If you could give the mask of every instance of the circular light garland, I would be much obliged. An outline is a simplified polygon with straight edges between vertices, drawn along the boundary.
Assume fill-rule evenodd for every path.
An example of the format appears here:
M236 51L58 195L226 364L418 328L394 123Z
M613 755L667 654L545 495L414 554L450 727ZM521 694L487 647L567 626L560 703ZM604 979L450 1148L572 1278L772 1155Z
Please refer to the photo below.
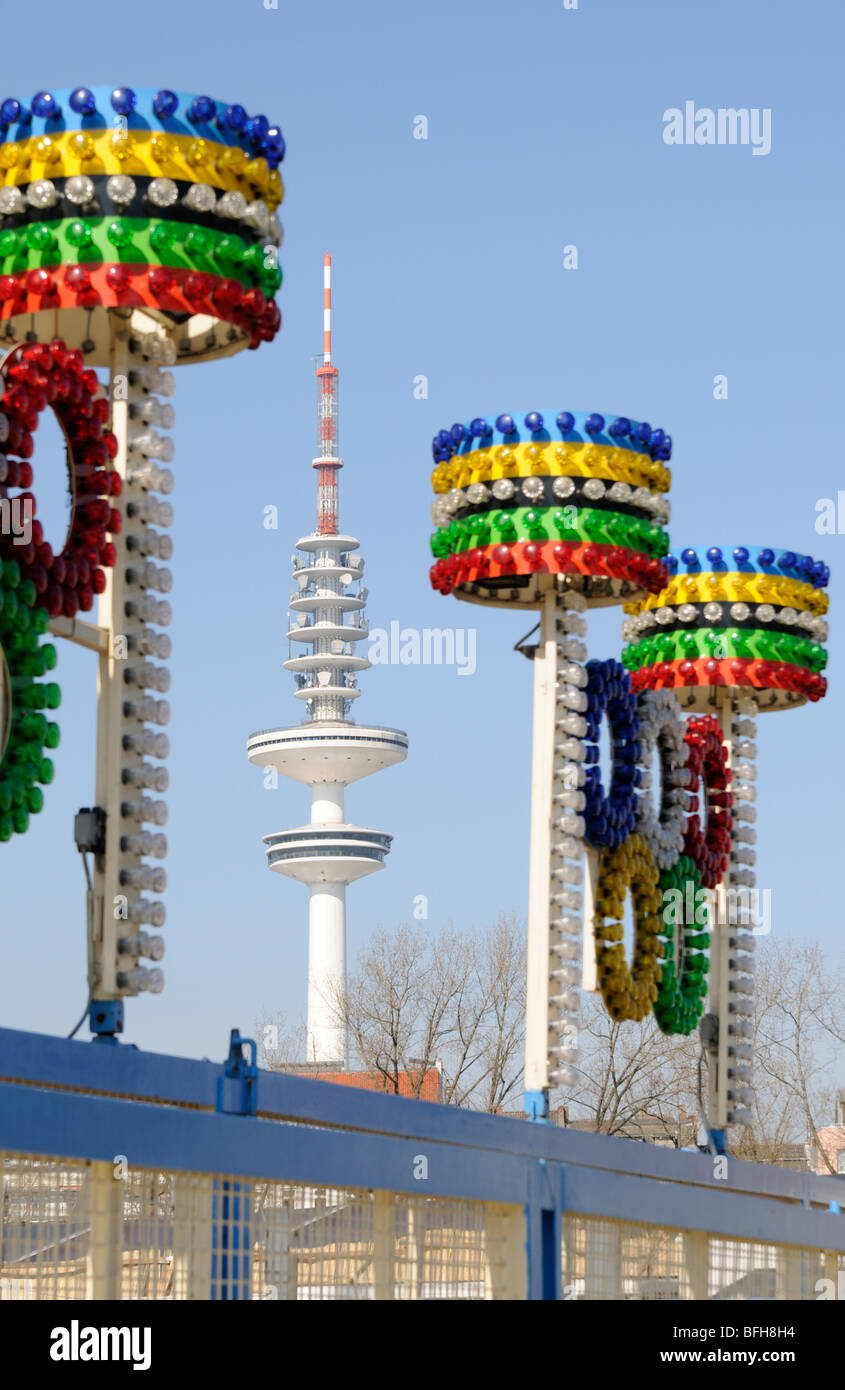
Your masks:
M660 874L659 887L664 904L661 927L663 958L661 977L653 1010L657 1024L664 1034L688 1034L692 1032L703 1011L708 985L710 933L707 906L697 898L702 884L699 869L690 857L683 855ZM705 916L703 924L698 919L703 909Z
M283 280L274 246L248 242L232 231L220 232L198 224L123 217L95 218L85 217L32 225L25 229L6 228L0 232L0 273L26 285L29 271L45 271L54 283L68 282L68 268L78 266L93 270L103 263L120 262L135 270L152 266L211 273L221 277L232 277L247 287L258 284L269 298L277 291Z
M282 319L271 298L282 283L274 247L282 231L272 212L284 194L277 166L284 155L284 139L263 115L249 116L243 108L177 92L121 88L78 88L39 94L28 107L13 97L0 104L0 212L5 220L0 239L5 274L0 274L0 320L10 322L9 336L37 333L37 324L11 321L50 313L50 333L77 333L79 307L88 310L85 350L91 361L107 362L109 334L107 310L148 306L168 316L178 356L195 358L231 349L230 344L255 346L274 337ZM231 326L221 340L215 333L215 321Z
M532 606L565 574L593 605L618 602L634 588L655 592L669 580L661 560L670 543L659 522L668 520L668 503L657 494L668 486L671 439L662 431L623 418L562 411L529 411L520 420L508 414L475 418L440 431L433 440L435 501L431 512L438 529L430 540L435 560L430 579L436 590L495 604Z
M638 700L640 756L640 794L636 800L635 829L648 847L659 869L668 870L675 864L683 848L688 798L689 773L686 766L690 750L685 740L686 725L675 697L668 690L643 693ZM651 760L656 749L660 759L661 791L659 808L656 812L650 786Z
M660 935L663 926L657 868L645 843L639 835L633 834L622 844L601 854L595 902L594 934L599 988L609 1013L615 1021L642 1021L656 1000L661 974L662 945ZM623 921L626 892L630 888L634 910L634 954L630 966L626 960L623 942Z
M733 822L731 812L733 797L730 789L731 773L727 763L727 751L717 719L709 715L689 719L685 740L689 749L687 766L691 796L683 850L694 862L700 873L702 887L713 889L721 882L731 853ZM707 812L706 832L702 830L698 791L700 783Z
M585 740L584 820L586 840L596 848L618 848L627 838L635 824L636 792L640 779L638 763L641 753L636 697L631 689L629 677L620 663L613 660L601 661L592 660L585 665L588 677ZM612 768L609 790L605 791L601 778L598 742L601 717L606 716L611 744Z
M56 709L61 701L59 687L53 682L42 682L41 678L56 665L56 650L50 643L39 645L39 638L47 629L47 615L43 608L35 608L36 592L32 580L22 579L20 568L13 560L0 561L0 733L0 841L8 841L14 833L25 833L30 815L40 812L44 803L41 786L53 781L53 764L43 750L58 747L60 729L40 711Z
M31 538L21 546L13 536L0 537L0 556L18 563L23 579L33 584L35 606L45 608L51 616L72 616L93 607L94 596L105 588L104 568L115 564L115 547L106 537L120 531L121 519L108 500L120 494L121 478L109 468L118 448L114 436L104 427L109 413L108 401L95 395L100 385L95 373L85 369L82 354L57 339L49 344L26 344L13 349L1 364L3 393L0 405L4 442L0 444L0 469L4 475L0 490L8 494L9 487L29 489L33 481L33 468L29 461L34 451L33 435L40 413L51 406L66 437L73 510L68 535L58 552L46 538L36 515L36 498L26 490L16 500L30 509Z

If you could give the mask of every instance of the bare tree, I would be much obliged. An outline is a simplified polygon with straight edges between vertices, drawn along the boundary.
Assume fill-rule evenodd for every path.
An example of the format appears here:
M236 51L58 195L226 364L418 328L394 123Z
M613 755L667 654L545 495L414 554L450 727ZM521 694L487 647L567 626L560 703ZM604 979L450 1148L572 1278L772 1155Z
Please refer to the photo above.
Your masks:
M255 1032L257 1044L259 1065L270 1070L290 1067L301 1061L305 1051L305 1030L303 1025L292 1025L284 1014L264 1007L255 1020Z
M639 1024L615 1022L606 1011L599 995L583 996L576 1084L559 1093L555 1098L566 1105L573 1117L589 1119L597 1132L632 1137L653 1137L655 1124L663 1127L667 1136L680 1138L682 1116L697 1112L697 1061L700 1049L697 1037L668 1037L661 1033L651 1016Z
M379 1077L386 1091L398 1093L403 1080L419 1096L427 1072L443 1062L442 1100L450 1104L497 1111L521 1084L525 975L523 930L516 916L502 915L489 931L460 933L450 927L436 935L404 925L391 932L378 928L360 954L344 991L338 991L334 1001L336 1014L347 1029L355 1064Z
M785 1143L811 1143L830 1172L836 1172L830 1158L818 1141L818 1131L831 1109L838 1071L840 1078L843 1058L841 1008L845 983L842 968L830 964L818 943L779 943L767 939L757 954L754 1031L755 1053L755 1125L742 1135L738 1149L740 1156L767 1162L777 1161L778 1149Z

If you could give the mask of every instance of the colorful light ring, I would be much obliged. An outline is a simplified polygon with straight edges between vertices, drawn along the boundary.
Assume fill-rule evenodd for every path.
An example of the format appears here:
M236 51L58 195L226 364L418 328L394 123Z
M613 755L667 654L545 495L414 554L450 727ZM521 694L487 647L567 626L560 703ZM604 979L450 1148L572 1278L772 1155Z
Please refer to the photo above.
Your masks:
M693 860L700 874L702 886L713 889L720 883L727 867L732 845L733 818L732 813L731 772L727 763L727 750L717 718L705 715L688 720L685 741L689 749L687 768L687 786L691 794L684 840L684 853ZM706 829L702 827L700 802L703 796L707 813Z
M0 320L8 321L10 338L39 330L38 322L24 322L31 315L50 314L49 332L81 343L89 361L107 364L110 333L107 310L137 306L155 310L172 334L178 357L216 356L273 339L282 320L271 298L282 282L274 247L281 239L281 228L271 213L284 194L277 167L284 153L284 138L264 117L249 117L242 108L187 94L137 89L78 88L38 94L25 104L12 97L0 104L0 166L2 170L0 251L6 273L0 276ZM216 325L228 325L228 331L218 337Z
M685 741L686 726L677 701L671 693L664 691L649 691L640 695L636 703L639 718L640 764L639 793L635 813L635 829L647 846L659 870L669 870L675 864L683 848L688 800L686 766L690 752ZM660 762L660 804L657 808L652 795L651 776L651 762L656 751Z
M536 603L537 588L533 587L517 588L521 576L543 579L556 575L566 575L578 581L602 580L617 581L633 588L656 589L663 585L665 573L659 561L640 552L626 550L621 546L601 545L590 542L529 542L492 545L473 548L436 561L429 571L432 588L443 594L460 591L468 585L471 596L498 603L521 602L528 606ZM608 586L609 602L620 601Z
M0 557L19 564L23 580L32 584L35 592L34 604L52 615L72 616L92 608L94 596L105 588L104 569L115 564L115 548L107 535L119 532L122 518L109 501L120 494L121 479L109 466L118 449L115 438L105 427L109 412L108 400L95 394L100 386L95 372L86 369L81 353L56 340L48 344L27 344L13 349L0 364L3 392L0 407L0 465L2 472L0 494L9 496L9 489L23 488L17 499L31 508L31 541L20 546L13 536L0 536ZM51 406L66 436L73 507L68 536L57 549L44 536L34 494L28 490L33 482L33 434L42 411Z
M761 573L769 575L780 574L809 583L816 588L825 587L829 581L830 571L825 564L799 552L763 547L725 547L713 546L706 549L691 547L673 551L667 563L672 572L692 574L705 573L726 574L733 571L744 574Z
M598 984L609 1014L616 1021L641 1021L650 1011L658 996L663 948L660 936L663 926L658 870L644 841L633 833L622 845L603 852L600 858L595 900L594 935ZM624 898L630 888L634 912L634 953L630 966L626 959L623 940Z
M684 855L660 875L659 888L663 902L661 929L663 959L661 977L653 1007L656 1022L663 1033L687 1035L693 1031L703 1011L708 988L710 932L707 906L697 896L701 887L701 876L693 860ZM704 922L698 921L703 912Z
M568 505L504 508L500 502L485 510L473 510L471 514L456 518L432 534L431 551L436 558L471 549L479 545L533 541L541 543L551 540L594 542L603 545L613 545L660 558L668 545L666 532L642 519L611 510Z
M281 323L281 313L274 300L269 300L257 285L247 290L236 280L185 269L161 266L131 265L116 262L93 267L68 266L63 272L43 268L0 280L0 319L37 313L42 310L107 308L136 306L160 309L174 315L205 315L240 328L248 336L250 349L273 339ZM66 281L69 272L84 272L71 285Z
M671 552L666 562L675 572L663 592L627 606L623 635L629 641L622 656L637 689L675 689L684 707L702 710L710 707L718 687L768 693L759 702L761 711L824 697L828 685L822 673L827 663L827 596L823 591L830 578L828 566L808 555L765 547L712 547Z
M616 848L626 840L634 828L637 799L636 790L640 782L639 761L642 753L638 737L640 723L637 711L637 701L624 668L614 660L603 661L591 660L585 665L588 676L584 758L585 776L583 785L585 834L588 843L597 848ZM603 716L607 722L611 748L612 769L609 789L605 790L601 778L598 743L600 722Z
M284 159L285 143L280 130L271 126L264 115L249 116L242 106L216 101L209 97L163 89L91 87L37 92L29 101L7 96L0 104L0 143L54 135L68 130L103 131L115 127L116 121L129 132L156 130L240 149L254 157L262 156L275 168Z
M206 141L146 132L79 132L60 134L13 144L0 144L0 186L15 187L42 179L59 179L82 175L91 177L125 175L135 178L167 178L207 184L223 192L236 191L251 199L259 196L273 213L284 199L284 186L278 171L270 168L264 159L250 159L238 148L210 144Z
M33 230L49 217L49 229L61 235L55 223L66 224L80 220L94 227L114 219L140 220L144 225L165 219L164 225L177 227L188 223L186 231L200 226L222 234L237 233L247 245L279 245L283 235L280 222L272 217L263 199L246 199L241 193L229 191L218 196L212 185L161 178L135 177L122 173L116 175L82 176L38 180L25 187L0 187L0 219L5 234L3 244L37 248L46 234Z
M530 412L518 421L511 416L479 417L441 432L432 443L435 460L433 517L437 528L430 545L437 562L431 570L431 585L440 592L501 606L534 606L562 575L595 606L622 601L635 589L657 592L669 576L660 561L670 545L660 522L668 521L668 505L660 495L671 479L665 463L671 455L671 438L627 418L559 412Z
M830 606L827 594L805 582L786 577L764 574L741 574L735 571L724 573L713 572L672 577L660 593L627 605L625 611L633 614L667 605L676 606L686 603L737 602L778 604L819 615L825 614Z
M474 418L468 422L458 422L438 433L432 442L432 453L436 463L450 459L456 454L467 454L482 446L478 441L484 441L484 447L505 443L511 446L523 441L537 444L553 442L585 443L615 447L637 453L647 452L652 459L668 461L671 457L672 438L660 429L653 430L648 423L633 421L627 417L606 417L596 412L547 411L531 411L522 416L514 416L507 413Z
M465 454L459 453L445 461L438 462L432 474L432 485L435 493L501 478L522 478L536 474L553 478L563 474L627 484L633 488L643 487L654 493L668 492L671 481L671 471L663 463L644 454L618 447L608 447L578 442L548 443L541 440L476 449Z
M194 223L171 223L156 219L114 217L98 219L72 218L50 223L40 222L24 231L9 229L0 230L0 276L25 276L27 271L45 269L56 278L60 266L68 267L82 265L93 268L100 264L161 266L198 271L236 280L247 288L257 284L270 299L282 283L282 275L274 255L261 243L250 244L233 231L220 232Z
M14 833L24 833L28 827L29 816L39 812L44 804L41 786L52 782L53 764L43 750L58 747L60 729L40 712L45 709L56 709L61 701L59 686L41 679L56 663L56 650L50 643L39 645L39 638L47 629L47 612L36 606L36 591L32 580L22 579L20 567L13 561L0 559L0 685L7 685L11 703L5 717L6 728L0 728L0 841L8 841Z

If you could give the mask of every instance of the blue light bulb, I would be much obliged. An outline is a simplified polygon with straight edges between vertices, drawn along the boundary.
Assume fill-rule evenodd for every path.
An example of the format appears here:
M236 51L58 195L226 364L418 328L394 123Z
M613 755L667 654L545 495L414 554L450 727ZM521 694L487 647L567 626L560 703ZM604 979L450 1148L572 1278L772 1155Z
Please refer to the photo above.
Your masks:
M81 87L72 92L69 99L70 108L76 113L83 116L90 116L96 113L96 102L93 92L89 89Z
M161 119L173 116L177 110L179 103L177 95L172 91L168 89L159 90L153 100L153 109L156 116Z
M483 438L489 431L487 420L481 417L475 417L470 424L470 436L478 438Z
M204 124L210 121L216 113L216 107L214 102L209 96L198 96L192 102L188 110L188 117L193 123Z
M759 556L759 563L764 566L771 565L774 561L774 551L768 548L760 549Z
M496 418L495 425L497 430L504 434L509 434L514 432L515 428L513 417L507 414L501 414Z
M794 552L788 551L781 556L779 563L782 568L792 568L796 567L797 561L797 557Z
M733 551L733 556L736 562L741 564L747 562L749 557L749 550L745 547L736 547Z
M248 119L243 131L244 135L253 146L259 146L261 141L265 139L269 130L269 122L265 115L256 115Z
M117 88L112 91L110 100L113 110L120 115L127 116L134 110L136 103L136 96L133 90L129 88Z
M709 548L706 553L708 560L715 564L722 561L723 556L721 548L713 546Z
M667 570L671 573L676 573L679 563L677 555L670 554L666 556L665 562Z
M647 447L651 443L652 432L650 424L643 422L637 426L635 433L636 440Z
M681 552L681 560L688 566L694 565L698 563L697 552L691 548L687 548Z
M604 429L605 421L603 416L597 413L593 413L588 418L585 425L587 433L599 433Z
M566 434L573 430L575 423L575 418L572 413L564 411L559 413L556 417L556 423L562 433Z
M524 418L525 427L533 433L541 431L544 425L543 416L538 412L528 412Z
M631 433L631 421L625 417L618 417L611 426L609 433L615 437L625 437Z
M450 433L450 438L453 444L458 445L463 441L466 432L463 423L455 423L452 427Z
M22 107L20 102L14 98L6 98L0 106L0 121L6 125L11 125L17 123L25 123L30 114L28 110Z
M61 108L51 93L47 91L39 91L32 98L32 111L38 118L55 119L61 114Z
M238 133L243 130L248 118L247 112L243 106L239 104L234 104L226 107L222 118L222 122L219 118L217 122L233 132Z
M665 432L659 428L652 432L650 443L651 448L656 451L663 447L666 437Z
M451 437L448 430L440 430L438 433L437 439L441 448L447 448L451 442Z

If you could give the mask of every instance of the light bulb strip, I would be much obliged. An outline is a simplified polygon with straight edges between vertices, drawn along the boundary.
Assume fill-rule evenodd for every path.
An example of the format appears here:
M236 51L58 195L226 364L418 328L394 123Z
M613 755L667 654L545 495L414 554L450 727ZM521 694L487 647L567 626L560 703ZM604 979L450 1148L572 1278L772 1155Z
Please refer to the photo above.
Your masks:
M477 547L437 560L430 570L431 587L444 595L465 584L483 583L490 578L504 578L521 574L547 573L607 577L624 580L643 588L661 588L665 581L665 572L659 560L641 552L614 545L605 545L592 542L539 542L529 541Z
M235 193L217 195L211 185L144 177L96 175L64 177L34 181L27 187L0 187L0 223L6 231L18 231L23 242L33 225L45 222L53 231L62 220L89 219L95 224L102 219L127 219L143 223L163 218L171 228L201 226L225 236L235 229L248 244L269 242L280 245L282 230L264 200L249 200Z
M124 263L128 267L163 266L233 278L247 287L259 283L269 297L281 286L282 276L274 248L261 242L248 243L235 232L216 232L198 223L172 222L116 216L110 219L74 218L53 222L40 222L25 233L9 230L0 231L0 270L4 276L23 276L29 270L48 270L59 280L59 267L73 266L83 266L94 272L104 263ZM44 244L31 244L35 233L44 233Z
M434 532L431 538L431 549L436 558L489 544L531 542L540 545L551 543L555 539L619 546L661 558L668 544L667 532L651 523L613 510L559 503L553 507L509 507L499 504L466 518L456 518Z
M727 1058L728 1075L724 1079L728 1124L748 1124L751 1118L747 1103L746 1088L752 1084L754 1055L753 1032L738 1049L739 1037L734 1030L738 1015L730 1010L741 999L753 1004L755 988L752 927L750 908L754 901L756 887L755 854L735 841L727 867L725 886L731 896L727 904L732 909L736 907L736 922L723 922L719 929L732 935L734 942L725 953L727 961L727 1018L720 1019L720 1026L728 1029ZM730 756L737 798L743 803L748 795L748 773L754 782L756 771L756 717L759 710L753 698L733 698L730 707Z
M706 657L690 660L660 661L653 665L643 666L631 673L633 687L638 691L650 689L675 689L682 692L686 689L733 687L790 692L814 702L825 696L828 686L827 679L818 673L790 662L773 662L759 659Z
M662 900L657 867L646 844L639 835L633 834L620 845L603 852L600 859L593 926L598 984L608 1012L615 1021L642 1021L651 1010L658 997L663 949L660 935L662 928ZM634 913L634 954L630 964L626 959L623 941L624 900L630 889Z
M693 1031L703 1011L708 989L710 933L709 909L700 896L701 875L694 861L685 854L660 875L659 888L663 905L660 932L663 956L660 979L653 1007L656 1022L663 1033L687 1035Z
M436 493L445 492L452 488L506 477L521 478L534 475L545 476L571 475L623 483L635 488L642 486L657 494L669 491L671 472L665 465L647 455L616 447L578 442L501 445L457 455L437 465L432 474L432 486Z
M821 672L827 664L827 653L821 644L791 632L786 633L757 628L728 628L709 626L702 630L662 630L660 635L646 638L623 649L622 661L630 671L653 665L657 661L695 661L715 656L718 661L736 657L749 660L790 663L814 672Z
M624 620L622 628L623 639L632 643L645 634L655 634L699 628L713 628L716 624L727 622L741 631L759 629L788 636L802 635L795 630L803 628L820 642L827 639L827 626L821 618L808 609L796 609L785 606L779 609L770 604L733 603L729 605L710 600L699 604L684 603L677 606L668 605L641 611L637 616Z
M43 809L42 786L52 782L54 765L46 753L59 745L59 725L49 721L43 711L58 709L61 697L58 684L41 679L56 665L56 650L52 644L39 642L47 628L47 613L36 605L36 589L31 580L23 579L18 563L0 559L0 843L28 830L29 817Z

